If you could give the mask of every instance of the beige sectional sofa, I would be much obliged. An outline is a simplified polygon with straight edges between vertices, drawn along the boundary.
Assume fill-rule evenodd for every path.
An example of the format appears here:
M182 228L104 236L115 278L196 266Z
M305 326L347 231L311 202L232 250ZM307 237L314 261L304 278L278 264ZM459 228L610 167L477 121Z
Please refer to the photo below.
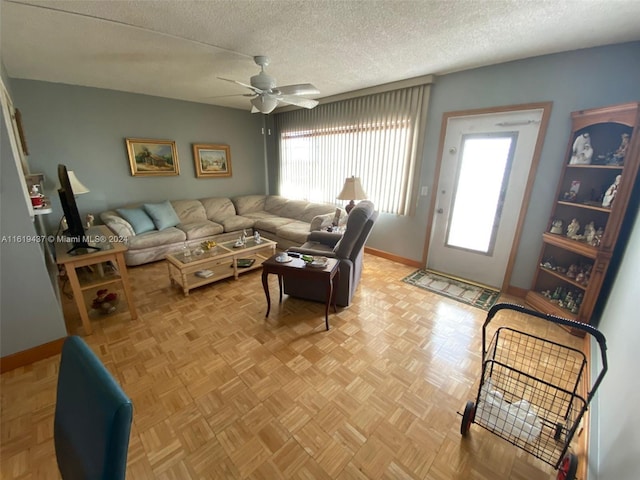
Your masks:
M238 238L245 229L249 235L257 230L263 237L278 242L278 249L282 250L304 243L310 231L319 230L331 224L337 208L333 205L313 203L269 195L248 195L231 198L225 197L213 197L194 200L175 200L161 204L133 204L101 213L100 218L114 233L126 239L128 250L125 254L126 265L133 266L163 259L167 253L178 251L186 244L194 248L205 240L226 241ZM154 217L150 228L146 219L147 228L142 228L137 220L150 208L159 206L175 211L176 219L159 225ZM341 209L341 221L346 222L346 212Z

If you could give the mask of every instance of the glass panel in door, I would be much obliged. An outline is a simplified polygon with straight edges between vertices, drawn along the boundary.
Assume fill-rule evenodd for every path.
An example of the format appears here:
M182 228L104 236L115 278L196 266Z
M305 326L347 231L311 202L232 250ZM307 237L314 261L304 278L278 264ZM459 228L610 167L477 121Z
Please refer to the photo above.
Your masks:
M494 247L510 172L517 133L501 134L464 135L462 139L460 167L457 176L446 239L447 246L490 255Z

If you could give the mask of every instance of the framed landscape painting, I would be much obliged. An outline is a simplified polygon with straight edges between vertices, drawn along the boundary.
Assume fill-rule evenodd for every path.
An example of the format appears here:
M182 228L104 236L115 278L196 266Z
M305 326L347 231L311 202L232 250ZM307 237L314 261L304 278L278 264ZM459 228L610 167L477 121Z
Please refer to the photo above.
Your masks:
M197 178L206 177L230 177L232 174L230 152L230 147L227 145L205 144L193 144L193 151Z
M139 139L127 138L126 142L131 171L132 176L162 176L179 175L179 166L175 141L163 140Z

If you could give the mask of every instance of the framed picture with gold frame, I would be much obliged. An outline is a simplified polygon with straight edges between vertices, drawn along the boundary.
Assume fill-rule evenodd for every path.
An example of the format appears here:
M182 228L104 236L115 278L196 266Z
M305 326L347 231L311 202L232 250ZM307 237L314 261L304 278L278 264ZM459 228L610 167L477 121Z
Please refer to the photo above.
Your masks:
M141 139L127 138L126 143L130 166L132 176L164 176L179 175L179 165L175 141L165 140Z
M196 178L219 177L230 177L232 173L230 151L229 145L209 144L193 144L193 151L196 173Z

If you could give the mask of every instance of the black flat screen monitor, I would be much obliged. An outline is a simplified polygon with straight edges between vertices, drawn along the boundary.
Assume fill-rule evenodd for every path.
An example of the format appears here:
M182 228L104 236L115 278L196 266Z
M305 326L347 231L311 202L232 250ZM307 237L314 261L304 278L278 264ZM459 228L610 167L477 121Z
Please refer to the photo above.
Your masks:
M60 184L58 191L63 211L68 227L64 234L67 238L67 240L72 246L68 253L80 254L87 253L91 250L99 250L99 248L88 244L87 239L82 220L77 207L74 194L68 174L66 165L58 164L58 176Z

